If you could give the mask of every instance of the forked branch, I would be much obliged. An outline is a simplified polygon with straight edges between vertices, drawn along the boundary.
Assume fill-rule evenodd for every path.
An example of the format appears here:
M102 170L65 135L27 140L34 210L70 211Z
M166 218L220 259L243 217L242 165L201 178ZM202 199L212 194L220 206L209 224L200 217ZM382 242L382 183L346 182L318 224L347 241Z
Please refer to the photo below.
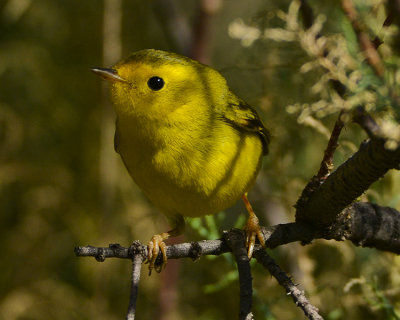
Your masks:
M285 244L299 241L306 245L315 239L334 239L338 241L350 240L357 246L369 247L400 254L400 212L388 207L381 207L375 204L367 203L354 203L340 214L335 224L328 229L320 229L304 223L291 223L262 228L267 248L272 248ZM244 258L240 252L243 251L244 237L241 230L233 229L221 240L203 240L198 242L178 244L166 247L168 259L190 258L194 261L204 255L218 255L229 252L233 247L238 264L241 286L241 314L251 319L251 288L251 277L246 254ZM130 248L125 248L117 244L112 244L108 247L97 247L87 246L74 248L77 256L90 256L101 262L108 258L132 259L132 289L127 319L132 320L135 314L137 293L140 276L140 268L147 251L147 247L135 241ZM266 266L271 273L292 297L297 305L301 308L309 319L320 319L316 308L310 304L302 291L297 288L270 258L265 256L264 250L257 246L253 256L261 263Z

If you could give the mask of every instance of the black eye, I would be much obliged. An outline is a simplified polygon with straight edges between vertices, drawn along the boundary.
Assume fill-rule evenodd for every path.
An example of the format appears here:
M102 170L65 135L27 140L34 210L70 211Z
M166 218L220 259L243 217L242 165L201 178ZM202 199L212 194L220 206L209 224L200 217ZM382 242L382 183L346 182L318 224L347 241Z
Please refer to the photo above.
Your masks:
M165 83L163 79L159 77L155 76L154 76L150 78L147 83L150 89L154 91L158 91L158 90L162 89Z

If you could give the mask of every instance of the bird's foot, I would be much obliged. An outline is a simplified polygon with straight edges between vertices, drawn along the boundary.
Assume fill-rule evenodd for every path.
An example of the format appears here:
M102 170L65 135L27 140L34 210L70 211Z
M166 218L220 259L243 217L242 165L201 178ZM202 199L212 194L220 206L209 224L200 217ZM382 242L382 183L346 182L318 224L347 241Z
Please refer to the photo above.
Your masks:
M166 247L166 245L163 240L166 239L166 238L164 234L157 234L153 236L148 244L148 254L146 263L150 264L149 265L149 277L151 274L153 269L155 269L158 273L162 271L166 266L167 262ZM162 262L156 264L156 262L158 255L161 250L162 256Z
M255 243L257 238L262 246L265 248L265 242L257 216L255 214L251 214L248 219L246 224L244 228L246 235L246 248L248 248L248 258L251 259L253 252Z
M265 242L263 234L260 227L258 218L255 214L249 201L247 197L247 193L245 193L242 198L249 214L249 217L246 224L244 228L246 235L246 248L248 248L248 258L251 259L253 252L256 239L256 236L262 246L265 248Z

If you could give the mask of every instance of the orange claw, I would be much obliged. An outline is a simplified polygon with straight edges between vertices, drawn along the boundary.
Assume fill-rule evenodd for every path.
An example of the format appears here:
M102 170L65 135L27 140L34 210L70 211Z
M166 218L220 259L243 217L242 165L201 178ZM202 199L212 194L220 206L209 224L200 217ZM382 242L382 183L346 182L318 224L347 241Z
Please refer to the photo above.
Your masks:
M265 248L265 242L258 219L254 212L250 203L247 197L247 192L242 197L247 210L249 214L249 217L245 226L244 229L246 233L246 246L248 249L248 258L251 259L253 253L255 242L256 236L259 241L261 245Z
M150 264L149 265L149 277L151 274L154 268L159 274L166 266L167 262L166 245L163 241L169 238L177 236L183 233L184 228L185 224L183 217L180 215L176 215L170 222L174 227L172 230L159 234L153 236L148 244L148 253L146 263ZM156 264L157 257L161 250L162 256L162 264Z
M149 265L149 277L151 274L153 269L155 269L158 273L162 271L165 267L167 263L166 246L164 242L164 240L168 238L170 234L166 233L161 233L163 234L157 234L153 236L148 244L148 254L146 263L150 264ZM157 258L160 251L161 251L163 258L162 262L159 266L155 264Z

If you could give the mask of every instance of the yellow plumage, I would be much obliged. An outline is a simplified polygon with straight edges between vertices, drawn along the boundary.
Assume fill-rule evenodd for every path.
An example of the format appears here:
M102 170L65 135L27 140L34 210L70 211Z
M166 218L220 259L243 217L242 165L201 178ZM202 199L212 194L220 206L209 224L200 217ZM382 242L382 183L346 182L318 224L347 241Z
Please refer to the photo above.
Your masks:
M232 205L246 193L253 184L260 167L262 155L268 152L269 135L254 109L230 91L223 76L215 70L196 61L173 53L150 49L137 52L117 64L111 69L94 69L94 71L111 82L112 100L117 114L115 146L132 178L154 204L168 219L174 230L160 240L181 232L183 227L183 217L193 217L216 213ZM157 240L154 246L161 244Z

